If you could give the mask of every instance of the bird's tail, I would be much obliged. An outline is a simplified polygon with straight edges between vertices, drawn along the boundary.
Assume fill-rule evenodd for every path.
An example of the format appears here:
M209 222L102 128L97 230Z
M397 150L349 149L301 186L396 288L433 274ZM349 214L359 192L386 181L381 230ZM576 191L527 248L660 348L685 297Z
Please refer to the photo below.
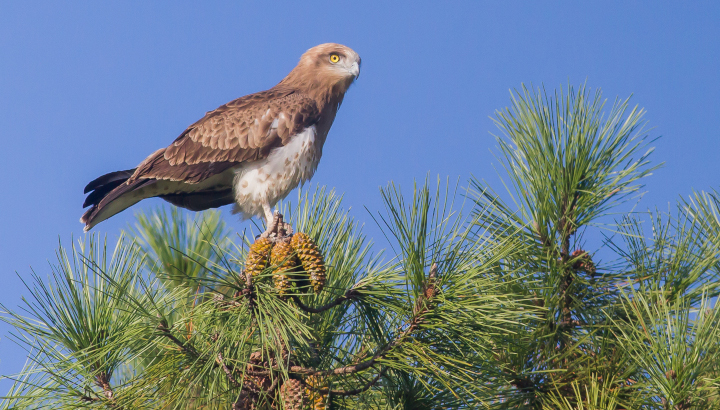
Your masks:
M155 182L155 180L141 179L136 180L128 184L127 181L133 174L135 169L130 170L120 171L113 172L102 176L90 182L84 189L84 193L89 194L86 198L83 207L91 206L82 216L80 221L85 224L84 231L88 231L98 223L118 213L143 199L140 195L131 195L140 188Z

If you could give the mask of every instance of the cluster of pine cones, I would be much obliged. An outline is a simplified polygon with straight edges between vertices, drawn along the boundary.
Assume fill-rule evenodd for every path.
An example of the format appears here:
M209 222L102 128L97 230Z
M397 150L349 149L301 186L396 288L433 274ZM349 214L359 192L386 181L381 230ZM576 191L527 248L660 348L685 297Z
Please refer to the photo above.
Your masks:
M329 405L329 398L327 394L321 394L317 390L328 388L326 380L319 376L311 375L303 379L293 378L282 381L277 391L278 396L271 400L269 407L273 409L296 410L325 410ZM258 404L259 392L244 390L239 399L233 406L233 410L260 410ZM261 352L253 352L250 357L248 368L248 372L260 371L274 365L274 358L263 360ZM271 385L270 376L247 376L247 380L257 389L268 391Z
M280 389L280 394L286 410L325 410L327 404L327 396L316 392L314 389L319 389L327 387L320 379L314 376L309 376L304 381L296 379L289 379L284 382Z
M245 266L246 271L255 277L269 266L274 267L273 276L274 285L281 297L285 297L291 289L293 276L301 283L303 278L299 277L299 272L305 272L315 293L319 293L324 287L326 280L326 270L323 256L316 244L309 236L303 233L295 233L294 235L275 238L259 238L251 245L246 259Z

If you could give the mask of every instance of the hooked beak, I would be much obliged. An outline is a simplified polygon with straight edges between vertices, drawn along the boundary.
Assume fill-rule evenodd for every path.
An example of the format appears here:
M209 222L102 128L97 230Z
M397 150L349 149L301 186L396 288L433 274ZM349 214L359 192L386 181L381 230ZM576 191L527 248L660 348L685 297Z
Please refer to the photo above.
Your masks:
M360 70L360 66L358 62L354 62L348 70L348 72L354 76L356 80L359 76Z

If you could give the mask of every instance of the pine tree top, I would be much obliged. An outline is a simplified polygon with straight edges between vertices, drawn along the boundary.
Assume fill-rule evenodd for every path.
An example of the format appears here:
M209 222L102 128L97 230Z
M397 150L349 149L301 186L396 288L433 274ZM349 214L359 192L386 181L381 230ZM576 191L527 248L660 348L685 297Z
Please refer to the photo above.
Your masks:
M378 251L343 208L341 198L326 188L302 191L280 208L285 220L270 237L257 242L253 233L233 236L217 211L190 216L173 209L138 215L136 224L112 246L95 234L60 249L47 275L34 273L25 279L29 294L19 309L2 308L2 319L14 327L13 339L28 349L29 359L0 408L223 409L343 409L669 409L720 408L719 336L720 198L715 191L679 200L674 213L635 212L644 180L658 167L649 161L651 140L643 119L644 111L621 99L608 108L600 93L584 86L551 92L526 86L512 93L510 106L496 113L498 156L504 174L505 191L495 191L478 178L469 179L466 188L443 181L418 183L408 195L392 183L380 192L386 208L373 216L391 245L386 255Z

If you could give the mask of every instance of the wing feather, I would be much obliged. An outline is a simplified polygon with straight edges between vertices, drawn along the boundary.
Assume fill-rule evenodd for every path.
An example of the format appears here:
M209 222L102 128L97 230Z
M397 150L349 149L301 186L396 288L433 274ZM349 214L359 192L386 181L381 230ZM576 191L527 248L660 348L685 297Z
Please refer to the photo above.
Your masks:
M157 151L144 160L135 171L128 183L141 179L173 180L189 183L197 183L228 168L243 162L266 158L272 149L287 144L293 135L314 124L319 120L320 112L314 99L289 89L274 88L269 90L240 98L209 112L201 119L189 127L168 147Z

